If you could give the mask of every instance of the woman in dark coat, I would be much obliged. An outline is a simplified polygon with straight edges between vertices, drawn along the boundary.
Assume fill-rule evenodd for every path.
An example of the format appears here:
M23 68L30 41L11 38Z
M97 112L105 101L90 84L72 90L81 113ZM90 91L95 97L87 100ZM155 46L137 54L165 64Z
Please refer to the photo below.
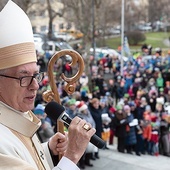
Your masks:
M103 130L102 127L102 120L101 116L102 114L101 110L99 106L99 99L95 98L94 98L90 101L89 106L89 110L96 124L96 135L100 137L101 139L101 134Z
M115 116L112 120L111 124L113 125L110 125L115 127L115 136L117 137L118 141L118 145L117 149L119 153L120 152L124 153L125 152L125 148L126 132L126 128L127 122L126 118L127 116L123 111L123 109L121 105L117 105L116 108Z
M124 107L124 110L127 115L127 121L128 125L126 126L129 126L129 129L126 129L126 147L127 153L132 154L132 152L136 147L137 140L136 137L136 131L135 126L138 124L134 125L130 125L130 124L134 119L133 113L132 115L131 112L130 106L126 105Z
M99 105L99 99L97 98L93 98L90 102L88 107L91 114L95 122L96 126L96 135L101 138L102 130L103 132L102 123L102 116L101 118L102 113L100 108ZM98 156L98 152L96 152L95 155L96 158L100 158Z

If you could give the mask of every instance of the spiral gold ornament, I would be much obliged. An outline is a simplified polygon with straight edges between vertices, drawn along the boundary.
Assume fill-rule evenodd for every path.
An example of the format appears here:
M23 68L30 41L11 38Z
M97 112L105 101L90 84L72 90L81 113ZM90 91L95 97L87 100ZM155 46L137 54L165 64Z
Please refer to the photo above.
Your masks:
M84 61L81 55L77 52L73 50L69 50L65 49L67 50L62 50L55 53L51 58L48 64L48 72L49 82L51 89L51 91L49 90L43 93L43 99L47 102L49 102L53 100L60 104L61 104L60 97L57 88L56 83L54 79L53 73L54 67L55 62L61 57L66 57L64 56L69 55L72 59L72 60L69 64L71 67L76 65L77 63L78 65L78 70L76 74L71 77L66 77L63 72L61 75L61 78L67 83L64 88L65 91L69 94L71 94L75 92L75 85L74 87L75 82L79 79L82 74L84 70ZM57 121L57 131L58 131L64 134L64 125L61 121ZM59 155L60 159L62 156L63 155Z

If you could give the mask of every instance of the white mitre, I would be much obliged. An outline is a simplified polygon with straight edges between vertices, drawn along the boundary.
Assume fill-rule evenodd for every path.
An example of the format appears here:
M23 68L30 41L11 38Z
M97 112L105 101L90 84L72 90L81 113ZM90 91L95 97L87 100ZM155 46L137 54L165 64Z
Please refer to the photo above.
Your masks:
M10 0L9 0L7 4L5 6L0 12L0 64L0 69L10 68L12 67L21 65L26 63L35 62L37 61L35 48L34 43L32 28L30 21L28 17L25 13L20 7Z

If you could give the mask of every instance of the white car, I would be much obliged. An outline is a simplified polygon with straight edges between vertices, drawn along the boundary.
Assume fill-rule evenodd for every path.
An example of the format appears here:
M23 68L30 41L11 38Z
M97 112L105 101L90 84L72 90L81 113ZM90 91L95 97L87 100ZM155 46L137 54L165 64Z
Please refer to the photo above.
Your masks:
M44 52L44 50L42 48L43 43L44 45L44 40L42 35L40 34L33 34L34 40L35 48L38 52L43 54Z
M138 28L140 31L152 31L152 27L147 25L139 25Z
M96 54L95 58L100 59L98 58L102 58L102 57L107 55L107 54L115 56L117 56L120 61L122 57L121 54L120 54L114 49L113 49L106 47L102 47L100 48L95 48L95 56ZM125 62L129 59L127 57L123 56L123 59ZM90 53L93 54L93 48L90 48Z
M118 35L121 34L121 30L119 29L110 29L110 33L114 35Z
M71 35L67 33L63 32L54 32L54 34L55 38L65 40L63 41L68 41L76 39Z
M59 41L58 42L56 41L47 41L42 47L47 53L47 50L50 55L51 56L57 52L58 51L66 49L70 49L73 50L72 46L70 46L67 42L63 42ZM73 59L68 55L66 55L66 59L69 60Z
M105 30L105 33L109 35L120 35L121 34L121 30L118 28L109 28Z

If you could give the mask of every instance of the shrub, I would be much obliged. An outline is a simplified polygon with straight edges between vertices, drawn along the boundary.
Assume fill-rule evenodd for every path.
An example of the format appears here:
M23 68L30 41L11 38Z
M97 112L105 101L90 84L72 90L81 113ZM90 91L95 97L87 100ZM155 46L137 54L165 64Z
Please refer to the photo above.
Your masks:
M128 39L129 44L132 45L138 45L139 42L142 42L146 40L146 38L144 34L145 33L143 33L139 31L135 31L133 32L128 32L126 35Z

